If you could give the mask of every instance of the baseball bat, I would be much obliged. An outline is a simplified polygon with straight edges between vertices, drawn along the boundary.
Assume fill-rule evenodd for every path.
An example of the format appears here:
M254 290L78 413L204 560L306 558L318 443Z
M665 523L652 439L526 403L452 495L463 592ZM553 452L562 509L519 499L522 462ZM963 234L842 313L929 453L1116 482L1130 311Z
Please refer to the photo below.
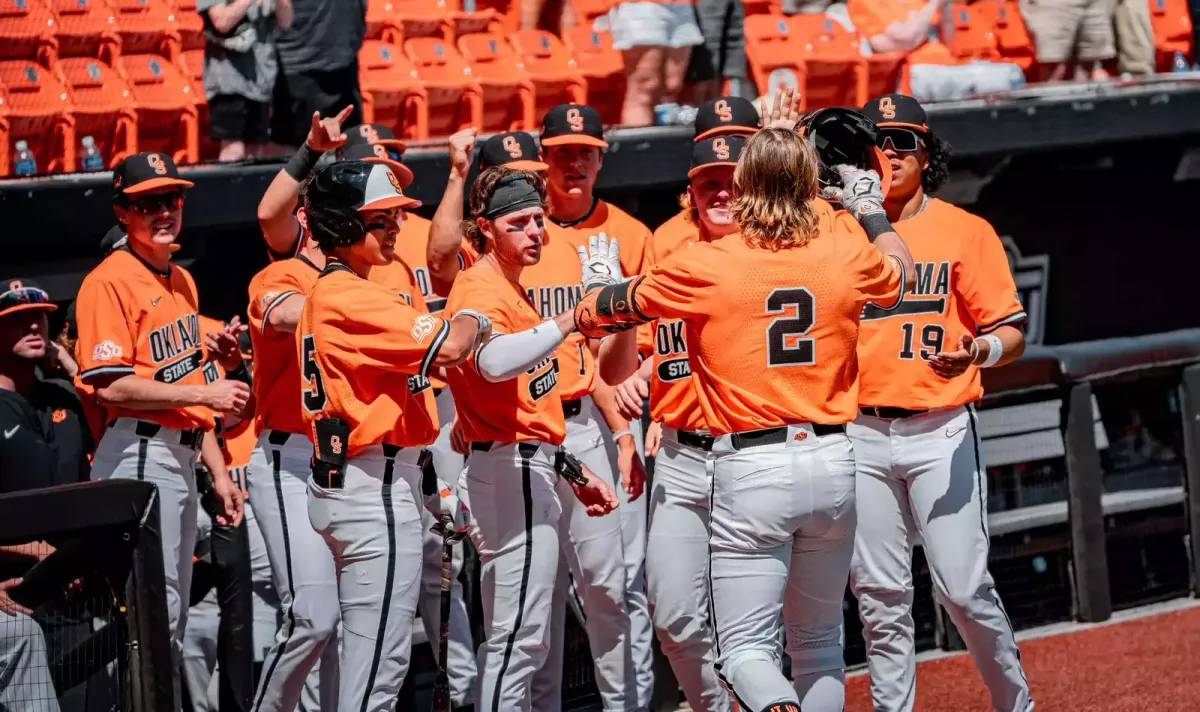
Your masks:
M451 712L452 707L447 670L448 640L450 621L452 574L452 546L450 522L448 517L443 522L443 535L439 633L437 660L437 673L434 685L434 703L433 707L435 712Z

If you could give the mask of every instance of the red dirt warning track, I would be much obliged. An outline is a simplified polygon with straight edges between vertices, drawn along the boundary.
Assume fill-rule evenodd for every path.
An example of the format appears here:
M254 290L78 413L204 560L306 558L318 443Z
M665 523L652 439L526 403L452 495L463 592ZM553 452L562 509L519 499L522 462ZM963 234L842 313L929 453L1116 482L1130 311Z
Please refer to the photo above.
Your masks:
M1200 608L1189 609L1020 642L1022 657L1038 711L1103 712L1200 712ZM986 712L992 709L987 692L968 654L918 664L916 709L922 712ZM847 680L847 712L871 712L868 677L864 674Z

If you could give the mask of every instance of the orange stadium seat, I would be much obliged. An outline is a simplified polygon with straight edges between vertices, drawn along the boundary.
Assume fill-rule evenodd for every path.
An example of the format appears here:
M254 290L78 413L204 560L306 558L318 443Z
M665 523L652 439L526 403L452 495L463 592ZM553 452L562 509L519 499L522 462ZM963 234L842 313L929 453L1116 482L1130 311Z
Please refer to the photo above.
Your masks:
M483 122L479 129L484 132L497 132L519 130L536 130L534 85L532 78L522 65L521 59L500 33L471 33L458 38L456 46L471 66L473 75L483 90Z
M451 12L448 16L451 24L452 37L456 39L468 34L479 33L491 33L501 36L506 35L509 31L504 27L501 14L492 9L485 9L472 12L460 11Z
M436 37L419 37L406 40L403 46L405 54L415 67L428 98L429 136L446 136L471 126L479 127L483 126L483 90L467 62L453 46Z
M615 4L615 0L569 0L576 17L577 26L563 31L564 37L569 31L587 28L591 28L595 19L608 13L611 7Z
M756 15L783 15L781 0L742 0L745 17Z
M75 171L75 135L68 90L54 72L43 65L27 60L0 61L0 85L7 93L8 149L19 140L25 140L36 158L39 173L70 172ZM11 171L11 161L3 163L2 170L6 173Z
M164 0L109 0L114 12L116 33L121 39L121 50L123 54L155 54L165 57L170 61L176 61L181 43L180 37L174 27L172 7Z
M1000 57L992 16L979 8L979 3L967 4L963 2L954 2L948 8L953 21L953 31L947 46L953 56L962 61L977 60L998 61Z
M58 43L58 56L63 57L97 57L112 65L120 51L120 39L116 33L114 12L101 0L50 0L50 5L57 17L56 36Z
M8 112L8 101L6 92L0 83L0 177L6 176L10 170L11 160L9 151L10 141L10 128Z
M613 48L611 35L606 31L593 30L587 27L576 27L563 32L563 40L587 82L587 99L589 104L598 110L605 124L619 124L626 83L622 53Z
M836 106L861 106L868 98L868 63L861 54L858 35L824 14L811 13L794 15L788 20L794 40L803 48L804 80L801 90L802 108L809 109Z
M57 40L54 35L56 23L53 13L43 0L0 0L0 59L31 59L48 67L57 57Z
M1178 52L1182 53L1192 61L1197 57L1193 45L1193 22L1189 12L1187 0L1149 0L1152 26L1156 53L1156 69L1161 72L1171 71L1174 54Z
M477 11L490 11L494 13L495 19L502 32L516 32L520 27L520 3L515 0L476 0L475 6Z
M399 43L403 41L403 36L392 0L368 0L366 11L366 39L381 39L390 43Z
M215 160L219 157L220 144L209 136L210 119L208 106L203 85L203 74L205 63L203 48L183 50L177 64L185 76L190 80L193 94L196 100L197 118L199 125L199 147L200 161Z
M804 47L800 39L795 36L786 17L779 15L753 15L745 18L745 51L752 78L760 95L770 94L781 85L792 85L800 92L803 101L808 98L803 90L805 83Z
M562 103L587 104L587 83L577 64L558 38L550 33L540 30L524 30L513 33L510 37L510 42L522 60L524 67L533 80L535 99L535 114L540 117L553 106Z
M974 9L991 20L1000 57L1004 61L1015 63L1027 72L1035 60L1035 53L1031 37L1015 0L983 0L972 5Z
M391 0L396 24L400 31L404 40L422 37L437 37L449 42L453 37L453 28L449 15L459 9L458 0L451 0L452 5L445 0Z
M391 128L397 136L420 139L428 138L428 97L412 62L405 57L402 48L376 40L365 40L358 54L360 86L363 102L363 120L367 123L377 123Z
M105 160L106 167L110 168L126 156L137 152L137 117L132 107L132 97L128 85L115 69L94 58L67 58L60 61L59 68L69 90L76 135L80 138L91 135Z
M191 80L177 67L164 57L150 54L121 55L118 65L129 84L133 97L133 106L138 118L138 145L140 150L149 150L167 153L179 164L196 163L199 158L199 125L197 104L199 99L193 90Z
M181 49L186 50L203 49L205 45L204 28L204 22L197 10L196 0L174 0L170 2L173 28L180 38Z

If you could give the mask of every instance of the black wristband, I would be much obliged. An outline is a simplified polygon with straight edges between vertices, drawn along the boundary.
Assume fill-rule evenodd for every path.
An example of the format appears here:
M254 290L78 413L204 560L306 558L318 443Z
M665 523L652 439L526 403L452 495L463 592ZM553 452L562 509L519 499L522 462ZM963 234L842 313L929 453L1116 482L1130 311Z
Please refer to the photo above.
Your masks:
M251 375L243 359L236 368L226 373L226 379L239 381L251 386L253 385Z
M284 168L286 173L297 181L302 181L310 175L323 154L313 150L305 143L299 149L288 162Z
M874 242L881 234L895 231L886 215L882 213L874 213L864 217L861 221L862 226L866 232L870 241Z

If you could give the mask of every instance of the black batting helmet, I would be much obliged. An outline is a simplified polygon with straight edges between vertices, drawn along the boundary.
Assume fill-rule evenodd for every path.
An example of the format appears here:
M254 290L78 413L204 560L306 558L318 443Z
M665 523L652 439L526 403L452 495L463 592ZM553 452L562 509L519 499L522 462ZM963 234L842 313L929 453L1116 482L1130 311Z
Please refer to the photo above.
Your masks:
M335 247L349 246L363 239L368 230L360 215L360 211L419 207L421 202L403 195L401 182L387 164L360 161L338 161L318 170L304 190L304 206L309 230L323 251L330 251Z
M891 179L890 163L877 146L878 130L873 122L861 113L851 109L836 107L814 110L801 119L798 129L813 146L821 162L818 180L822 186L841 186L841 180L833 166L846 163L860 168L875 170L880 177L883 193L887 193Z

